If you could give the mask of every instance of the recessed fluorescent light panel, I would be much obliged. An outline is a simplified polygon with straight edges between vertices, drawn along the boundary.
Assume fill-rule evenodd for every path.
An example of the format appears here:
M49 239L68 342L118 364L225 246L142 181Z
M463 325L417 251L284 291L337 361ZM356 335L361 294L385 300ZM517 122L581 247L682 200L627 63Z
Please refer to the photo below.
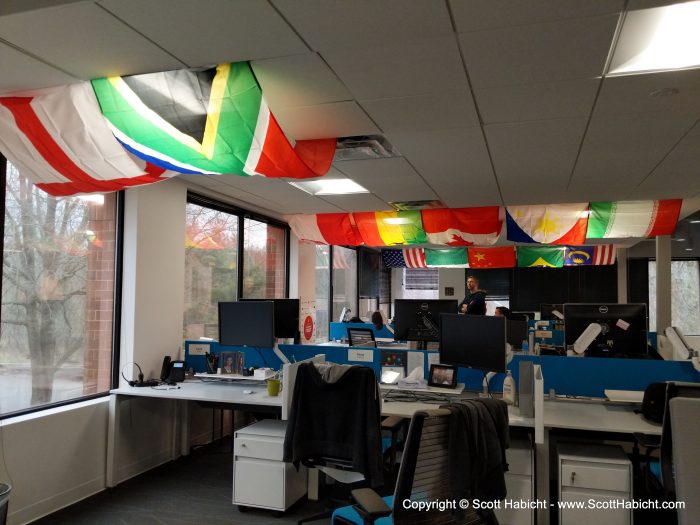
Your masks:
M627 12L610 65L608 76L615 76L700 67L700 1L693 1L668 6Z
M325 180L321 180L297 182L290 182L290 184L312 195L339 195L350 194L369 193L369 191L355 182L349 179L329 179Z

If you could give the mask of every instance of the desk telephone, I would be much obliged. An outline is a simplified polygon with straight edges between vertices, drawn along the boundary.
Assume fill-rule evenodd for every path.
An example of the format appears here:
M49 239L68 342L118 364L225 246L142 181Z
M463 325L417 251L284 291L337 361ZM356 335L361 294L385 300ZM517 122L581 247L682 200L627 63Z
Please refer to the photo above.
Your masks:
M185 379L185 373L186 369L185 365L185 361L177 360L171 360L171 356L164 356L160 377L161 381L165 382L168 384L174 384L178 382L183 382Z

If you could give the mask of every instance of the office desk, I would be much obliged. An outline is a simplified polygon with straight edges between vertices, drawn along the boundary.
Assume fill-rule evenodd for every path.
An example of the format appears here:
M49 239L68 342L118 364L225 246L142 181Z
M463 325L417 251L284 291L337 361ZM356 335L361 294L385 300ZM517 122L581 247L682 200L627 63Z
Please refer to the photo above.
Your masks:
M569 429L608 433L629 434L640 432L655 435L661 435L661 425L649 422L639 414L634 413L634 405L617 405L605 402L600 403L576 401L544 401L544 425L546 429Z

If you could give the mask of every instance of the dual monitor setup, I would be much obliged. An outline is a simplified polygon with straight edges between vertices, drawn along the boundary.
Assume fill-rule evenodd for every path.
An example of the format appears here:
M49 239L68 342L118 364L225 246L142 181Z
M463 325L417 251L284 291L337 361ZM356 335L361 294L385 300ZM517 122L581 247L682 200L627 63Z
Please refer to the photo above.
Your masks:
M219 344L226 346L241 346L265 348L274 347L276 338L299 338L299 299L249 299L242 299L236 302L218 302L219 338Z

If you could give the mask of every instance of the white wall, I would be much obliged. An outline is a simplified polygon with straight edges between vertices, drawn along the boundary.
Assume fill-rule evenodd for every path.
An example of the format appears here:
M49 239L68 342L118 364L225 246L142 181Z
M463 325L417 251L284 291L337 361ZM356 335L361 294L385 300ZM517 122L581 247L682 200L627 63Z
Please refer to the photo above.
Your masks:
M439 268L439 299L453 299L459 302L464 298L465 282L465 268ZM454 295L449 296L445 294L445 289L451 286L454 290Z

